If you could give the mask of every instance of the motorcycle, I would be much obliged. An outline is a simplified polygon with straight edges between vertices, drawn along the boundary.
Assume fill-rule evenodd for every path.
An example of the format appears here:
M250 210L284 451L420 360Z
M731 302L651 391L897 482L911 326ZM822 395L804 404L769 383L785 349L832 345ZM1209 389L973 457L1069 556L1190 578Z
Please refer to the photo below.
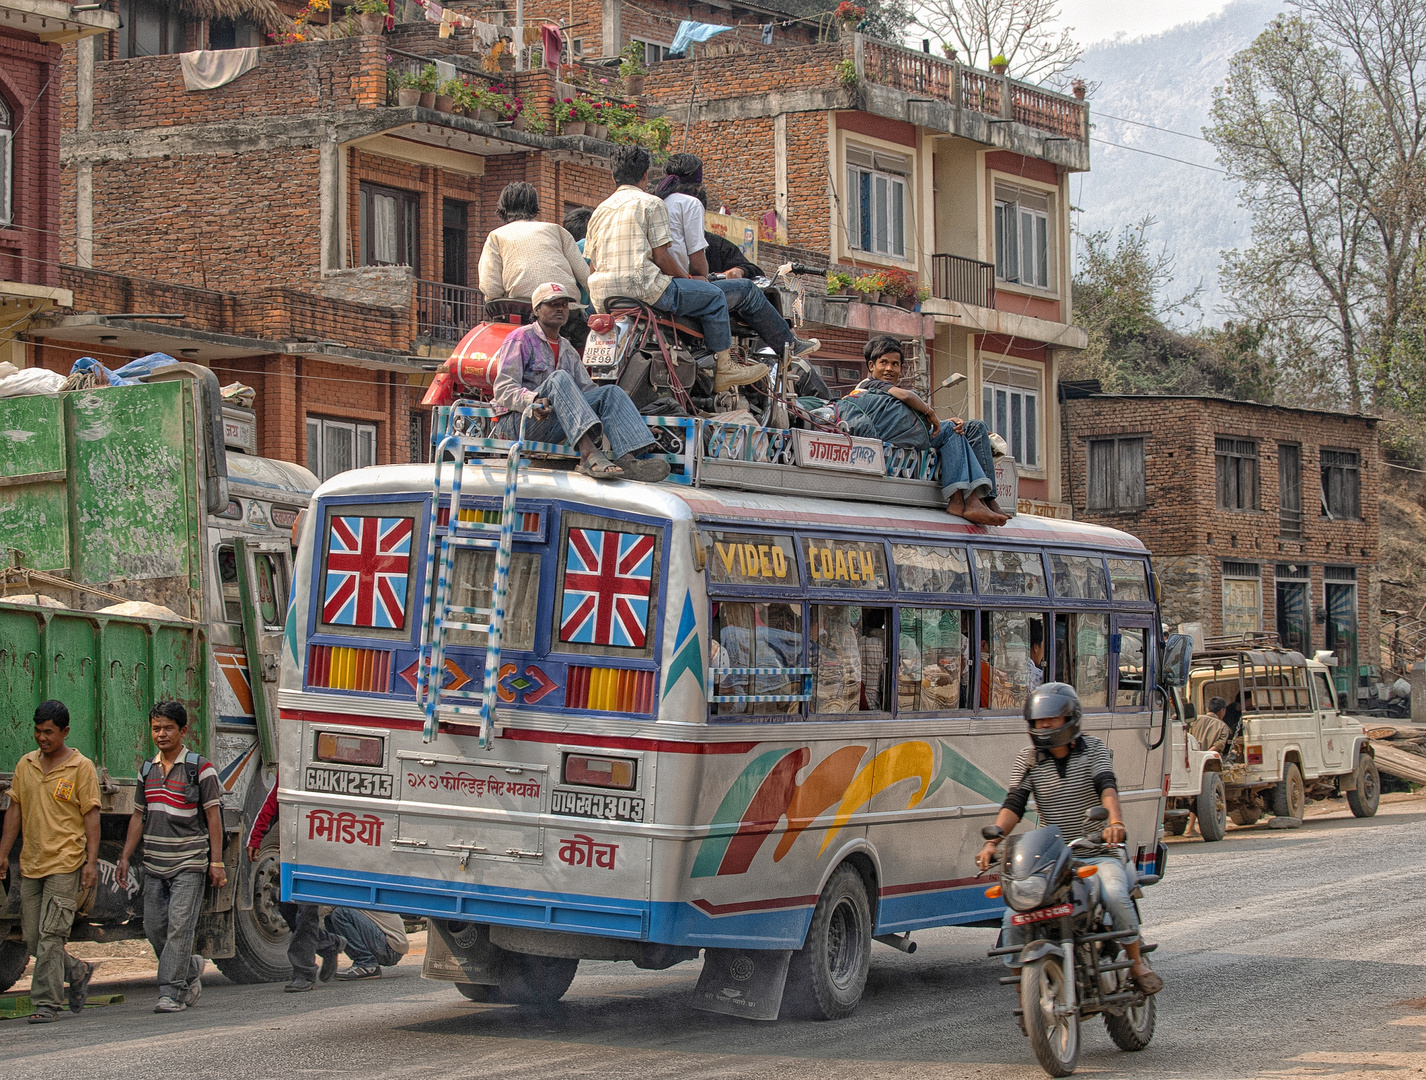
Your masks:
M999 946L987 954L993 957L1011 957L1020 974L1000 978L1001 984L1017 986L1021 1006L1014 1011L1040 1065L1053 1077L1069 1076L1077 1067L1081 1020L1097 1014L1103 1015L1110 1038L1125 1051L1144 1050L1154 1034L1156 1011L1155 997L1144 994L1130 979L1131 963L1115 936L1093 878L1098 868L1086 859L1112 854L1123 859L1123 844L1104 844L1102 830L1109 817L1105 807L1095 807L1086 813L1087 822L1099 826L1088 835L1067 843L1057 827L1047 825L1006 841L999 883L986 890L987 897L1001 897L1014 912L1013 925L1036 928L1037 938L1023 945ZM1137 898L1139 885L1155 883L1162 874L1162 859L1154 875L1131 874L1131 897ZM981 829L986 840L1000 840L1004 834L997 825ZM1157 946L1144 944L1142 952L1152 952Z

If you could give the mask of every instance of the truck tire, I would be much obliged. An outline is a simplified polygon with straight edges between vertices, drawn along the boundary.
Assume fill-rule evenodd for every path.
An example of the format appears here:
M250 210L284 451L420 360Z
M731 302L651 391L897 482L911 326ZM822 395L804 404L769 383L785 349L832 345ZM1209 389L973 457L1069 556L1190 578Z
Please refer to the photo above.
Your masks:
M1287 762L1284 768L1283 780L1271 789L1272 795L1272 808L1275 816L1302 819L1305 813L1306 801L1305 787L1299 766L1294 762Z
M579 963L577 958L549 957L507 952L501 959L498 987L484 988L497 992L486 999L508 1004L548 1005L556 1003L562 998L574 979ZM479 1000L466 991L482 989L474 984L457 984L463 994L472 1000Z
M252 906L248 911L235 902L235 953L232 957L214 960L220 971L233 982L247 984L290 980L293 971L286 957L292 932L278 910L280 894L280 855L277 829L272 829L265 838L255 863L248 864L245 850L241 856L239 887L246 883L252 888Z
M1367 818L1375 815L1379 807L1381 792L1379 772L1372 756L1362 754L1356 772L1356 789L1345 794L1354 817Z
M1196 800L1196 812L1202 837L1205 842L1216 842L1222 840L1226 832L1227 820L1227 804L1225 791L1221 776L1215 772L1205 771L1200 792Z
M1254 824L1262 818L1263 812L1260 806L1255 802L1247 806L1241 805L1233 810L1230 815L1230 820L1237 825L1246 827Z
M0 940L0 993L7 991L22 975L29 961L29 953L24 941ZM1 899L4 892L0 892Z
M817 1020L831 1020L845 1018L856 1009L864 990L869 970L873 927L871 907L863 879L853 866L844 862L833 872L816 905L804 945L791 956L784 1001L790 1014Z
M1185 833L1189 819L1187 815L1166 818L1164 820L1163 830L1166 835L1179 836Z

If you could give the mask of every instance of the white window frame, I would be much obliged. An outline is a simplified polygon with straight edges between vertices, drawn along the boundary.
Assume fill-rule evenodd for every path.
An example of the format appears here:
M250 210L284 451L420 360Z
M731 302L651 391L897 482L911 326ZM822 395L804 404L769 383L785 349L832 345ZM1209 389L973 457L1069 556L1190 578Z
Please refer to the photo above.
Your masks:
M12 180L13 174L13 140L14 136L13 115L8 105L0 98L0 225L9 226L13 220Z
M848 247L877 257L908 262L908 242L912 192L910 182L912 158L908 155L848 142L845 147L845 196ZM868 246L863 244L861 195L862 179L865 175L869 190L869 200L872 219L869 223ZM898 231L895 216L898 193L900 217Z
M1050 193L996 182L994 190L993 227L994 260L997 280L1043 291L1053 291L1055 286L1054 262L1053 197Z
M1004 439L1021 472L1043 473L1046 469L1045 421L1044 398L1041 373L1035 369L988 359L983 361L981 384L981 418L990 430ZM1027 424L1025 416L1034 413Z
M307 445L307 467L324 482L344 470L327 470L327 455L334 439L348 438L353 469L376 465L377 427L375 423L339 419L308 415L306 419Z

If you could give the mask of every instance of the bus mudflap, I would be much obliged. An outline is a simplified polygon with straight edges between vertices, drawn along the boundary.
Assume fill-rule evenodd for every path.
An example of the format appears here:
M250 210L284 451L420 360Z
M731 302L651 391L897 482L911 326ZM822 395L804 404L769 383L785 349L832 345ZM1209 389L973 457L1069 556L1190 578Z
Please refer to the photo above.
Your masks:
M488 925L435 919L428 919L427 950L423 961L421 975L427 979L486 985L498 985L498 952L490 942Z
M704 950L704 963L692 1004L695 1009L759 1020L775 1020L778 1016L792 954L792 950L748 950L709 948Z

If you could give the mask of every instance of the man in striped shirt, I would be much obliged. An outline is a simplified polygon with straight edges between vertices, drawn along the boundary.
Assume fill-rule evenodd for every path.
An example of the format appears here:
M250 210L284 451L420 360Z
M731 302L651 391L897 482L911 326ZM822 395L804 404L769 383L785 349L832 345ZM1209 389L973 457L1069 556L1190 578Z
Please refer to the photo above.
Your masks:
M1034 689L1026 700L1025 715L1033 745L1021 751L1013 768L1009 790L995 823L1002 831L1002 839L987 840L976 860L982 871L988 870L994 850L1022 819L1032 796L1042 823L1057 827L1067 843L1090 832L1085 813L1101 804L1109 812L1109 823L1103 830L1104 844L1122 844L1126 838L1111 751L1097 738L1080 734L1081 706L1076 691L1067 683L1051 682ZM1161 991L1164 982L1141 956L1137 913L1130 897L1126 865L1117 853L1083 859L1096 866L1100 896L1131 962L1131 976L1145 994ZM1025 943L1028 928L1014 926L1010 919L1015 913L1007 904L1002 940L1006 946Z
M196 929L207 880L217 889L226 885L219 783L214 765L194 752L186 751L181 738L189 720L185 707L175 700L157 703L150 712L151 735L159 754L143 765L134 799L135 807L115 876L126 887L131 856L143 842L144 929L159 961L160 996L154 1012L180 1012L198 1001L205 961L193 952Z

